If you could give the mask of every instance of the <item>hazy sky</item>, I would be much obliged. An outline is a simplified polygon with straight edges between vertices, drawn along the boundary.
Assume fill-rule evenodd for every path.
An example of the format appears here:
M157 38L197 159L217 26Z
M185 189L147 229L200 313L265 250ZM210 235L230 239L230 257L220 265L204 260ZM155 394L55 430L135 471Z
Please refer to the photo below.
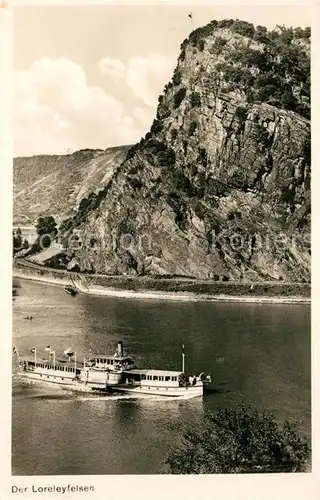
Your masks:
M154 5L50 6L19 6L14 8L14 156L23 156L43 153L60 154L84 148L105 148L116 145L136 143L148 130L155 115L158 96L171 77L179 52L181 43L189 34L192 28L188 13L193 12L193 28L204 25L213 19L236 18L273 28L276 24L294 26L311 26L312 12L308 5L214 5L171 5L164 1Z

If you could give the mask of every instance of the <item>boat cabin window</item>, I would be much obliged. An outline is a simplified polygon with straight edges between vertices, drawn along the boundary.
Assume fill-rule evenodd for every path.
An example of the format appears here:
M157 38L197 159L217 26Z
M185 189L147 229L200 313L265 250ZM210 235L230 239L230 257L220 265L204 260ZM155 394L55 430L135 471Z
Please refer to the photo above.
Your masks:
M170 376L165 376L165 381L170 381Z
M158 380L158 376L154 375L153 378L153 380Z
M141 374L141 380L146 380L146 375L145 374Z

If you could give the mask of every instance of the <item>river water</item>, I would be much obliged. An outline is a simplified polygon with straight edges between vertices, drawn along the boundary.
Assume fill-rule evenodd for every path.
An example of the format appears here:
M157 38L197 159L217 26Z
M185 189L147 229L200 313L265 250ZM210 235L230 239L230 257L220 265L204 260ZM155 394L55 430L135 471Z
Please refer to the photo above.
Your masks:
M301 305L183 302L110 298L79 295L70 298L61 287L16 279L17 293L13 300L13 342L22 354L37 346L39 355L46 354L41 350L49 344L58 353L69 347L76 349L79 359L91 350L95 352L113 352L118 340L124 340L125 351L133 354L139 367L181 369L181 344L185 345L187 370L193 373L211 372L214 391L201 398L190 400L166 400L147 397L137 399L121 396L103 396L70 393L58 387L45 387L24 382L13 376L12 433L12 475L141 474L163 473L165 457L179 442L179 434L183 426L200 418L203 413L216 407L234 406L242 402L272 411L278 419L299 420L301 429L310 440L311 429L310 306ZM24 319L27 315L35 317L31 322Z

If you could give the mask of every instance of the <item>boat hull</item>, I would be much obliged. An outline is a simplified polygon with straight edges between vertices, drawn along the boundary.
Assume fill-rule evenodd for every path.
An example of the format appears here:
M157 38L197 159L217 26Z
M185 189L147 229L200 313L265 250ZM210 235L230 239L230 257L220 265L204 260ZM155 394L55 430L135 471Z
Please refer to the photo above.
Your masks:
M158 396L170 398L191 399L191 398L200 397L203 395L203 386L177 387L169 387L141 386L131 386L123 384L124 385L116 385L112 387L112 391L128 393L136 395L142 395Z
M110 388L102 384L89 383L85 383L77 379L71 378L67 378L49 374L50 375L44 375L39 373L33 372L19 372L19 378L32 381L37 382L42 385L58 385L66 389L68 389L83 392L110 392Z

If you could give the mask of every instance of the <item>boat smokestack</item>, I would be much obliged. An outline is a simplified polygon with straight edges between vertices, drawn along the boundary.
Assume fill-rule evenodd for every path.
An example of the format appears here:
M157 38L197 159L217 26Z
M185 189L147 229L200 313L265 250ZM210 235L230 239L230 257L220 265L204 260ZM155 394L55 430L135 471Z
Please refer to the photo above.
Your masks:
M122 357L123 355L123 343L124 342L120 341L118 343L117 349L117 353L119 357Z

